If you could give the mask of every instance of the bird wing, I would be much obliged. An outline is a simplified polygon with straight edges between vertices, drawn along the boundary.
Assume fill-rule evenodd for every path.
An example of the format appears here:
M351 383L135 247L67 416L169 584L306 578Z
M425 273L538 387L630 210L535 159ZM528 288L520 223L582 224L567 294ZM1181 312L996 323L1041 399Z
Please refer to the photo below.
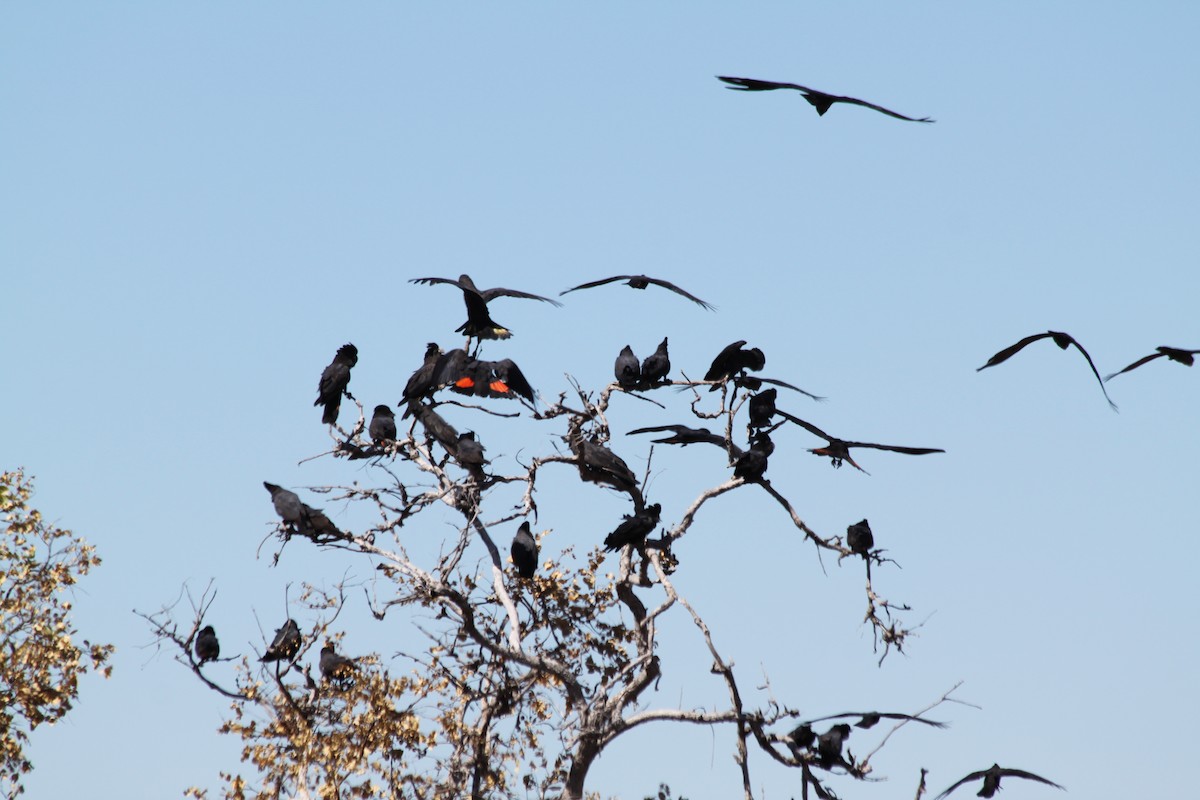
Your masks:
M845 442L846 447L861 447L895 452L914 455L918 455L934 453L945 453L944 449L934 448L921 448L883 445L870 443L854 442Z
M500 287L483 290L479 290L478 293L483 299L485 303L502 296L537 300L550 303L555 306L561 307L563 305L559 301L539 295L521 291Z
M827 399L825 396L818 396L793 385L780 380L760 377L755 376L755 379L761 382L768 383L784 387L800 393L816 401L821 402Z
M857 105L872 109L890 116L901 120L925 123L932 123L936 121L928 117L920 118L914 118L903 115L880 106L857 98L842 96L829 95L833 102L840 102Z
M807 724L834 719L858 717L863 718L870 716L874 716L891 719L901 719L919 722L944 729L948 724L941 722L930 720L916 716L893 712L846 712L839 714L831 715L819 718L808 720Z
M504 394L510 389L531 402L535 402L535 392L515 362L510 359L504 359L494 363L493 370L497 379L505 388L501 389L493 382L491 388Z
M1062 786L1049 780L1035 774L1023 770L1012 768L1001 768L998 775L1006 776L1018 777L1037 781L1061 789L1065 789Z
M646 433L665 432L669 431L680 437L691 440L679 442L683 444L706 442L725 448L726 443L724 438L703 428L692 428L682 425L664 425L636 429L629 431L627 435ZM656 442L666 442L666 439L660 439Z
M1092 359L1088 353L1079 342L1072 337L1068 337L1070 341L1084 356L1097 380L1108 403L1113 410L1117 411L1118 407L1107 394L1106 388L1104 386L1104 381L1101 377Z
M791 89L810 93L812 90L797 84L785 83L740 77L716 76L719 80L732 85L725 87L732 90L753 91L764 91L780 89Z
M1168 355L1164 352L1160 352L1142 358L1136 361L1117 372L1107 375L1103 381L1108 381L1120 374L1130 371L1153 360Z
M835 440L830 436L814 425L776 408L776 414L790 421L801 426L815 435L831 443Z
M716 310L715 307L695 296L678 286L670 282L664 280L646 276L642 276L649 282L670 290L698 304L708 310Z
M618 275L607 278L589 282L573 287L560 293L560 296L570 292L582 289L592 288L617 281L631 279L642 276L622 275Z
M472 291L462 285L458 279L454 279L435 277L422 277L424 278L410 279L409 282L412 283L427 285L433 285L441 283L454 285L465 291Z
M978 779L984 776L988 771L984 770L971 773L961 779L938 795L934 800L941 800L947 796L960 786L971 781Z
M976 369L978 371L1000 364L1014 355L1028 345L1038 340L1053 336L1053 332L1046 332L1026 337L1013 345L1000 351L995 354L982 366Z

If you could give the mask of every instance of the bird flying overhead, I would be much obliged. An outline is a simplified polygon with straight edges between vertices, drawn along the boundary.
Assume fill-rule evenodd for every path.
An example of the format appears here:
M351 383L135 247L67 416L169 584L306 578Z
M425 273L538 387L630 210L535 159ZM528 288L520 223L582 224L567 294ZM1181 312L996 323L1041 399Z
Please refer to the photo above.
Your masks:
M766 91L780 89L790 89L800 91L805 99L823 116L834 103L844 103L866 107L901 120L925 123L931 123L936 121L928 117L914 118L903 115L872 103L855 98L830 94L796 84L737 77L717 76L719 80L732 85L725 87L732 90L751 91Z
M284 660L291 661L298 652L302 643L302 637L297 623L289 618L285 624L276 630L273 640L261 658L260 662L270 662Z
M441 283L457 286L462 291L469 318L455 331L476 339L508 339L512 332L490 318L487 304L497 297L511 297L537 300L561 306L559 302L550 298L526 292L500 287L482 290L478 288L468 274L462 274L457 280L448 278L430 277L411 279L410 283L433 285Z
M715 310L715 307L693 295L676 285L667 281L643 275L619 275L582 284L561 292L560 296L576 290L592 288L614 282L625 280L627 285L635 289L645 290L649 284L653 284L670 290L692 301L708 310Z
M1000 788L1000 779L1005 776L1016 777L1037 781L1063 790L1062 786L1037 775L1023 770L1010 768L1003 768L994 763L990 768L969 774L938 795L934 800L941 800L963 784L983 777L983 785L977 796L987 798L992 798Z
M350 377L350 370L358 361L358 351L354 345L348 343L339 348L332 362L324 369L319 381L318 396L313 405L324 405L322 422L326 424L335 424L339 413L342 394L346 391Z
M724 437L703 428L692 428L682 425L660 425L640 428L628 431L627 435L663 432L672 432L672 436L651 440L656 443L677 444L683 446L696 443L710 443L724 448L726 444Z
M537 543L531 533L529 521L524 521L518 529L512 542L510 553L514 564L520 577L526 579L534 578L537 569L538 549Z
M913 455L919 455L946 452L939 448L922 448L884 445L879 444L847 441L832 437L810 423L781 411L776 412L790 421L803 427L819 437L824 439L829 443L825 447L809 449L810 453L830 457L833 466L840 467L843 461L848 462L857 469L866 473L866 471L854 461L849 452L850 448L859 447L889 451Z
M1165 346L1158 346L1155 353L1144 357L1136 361L1119 371L1106 376L1103 381L1108 381L1114 377L1134 369L1157 358L1165 357L1189 367L1193 366L1195 354L1200 354L1200 350L1186 350Z
M200 664L217 659L220 651L218 640L213 626L209 625L201 629L198 633L194 643L194 652Z
M1028 336L1009 347L996 353L982 366L977 368L977 372L1002 363L1033 342L1046 338L1051 338L1060 349L1066 350L1068 346L1074 345L1084 357L1096 378L1109 405L1114 411L1118 410L1117 405L1110 399L1104 386L1104 382L1094 364L1091 357L1078 341L1067 333L1054 331L1047 332Z

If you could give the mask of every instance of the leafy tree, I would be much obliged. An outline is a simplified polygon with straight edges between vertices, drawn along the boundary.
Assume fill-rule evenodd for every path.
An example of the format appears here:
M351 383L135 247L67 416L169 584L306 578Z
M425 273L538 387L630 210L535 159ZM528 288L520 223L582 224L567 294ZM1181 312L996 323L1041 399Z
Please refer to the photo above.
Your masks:
M780 522L812 544L815 552L876 566L888 562L862 535L819 535L765 475L771 431L789 421L759 410L744 450L741 411L763 385L738 367L703 381L616 382L591 393L577 386L516 420L490 400L511 395L512 363L475 361L461 350L435 364L430 391L409 393L411 415L392 438L370 438L362 404L352 427L331 426L331 457L355 463L356 482L313 489L346 508L345 532L321 510L278 486L267 484L278 513L276 563L293 543L360 555L374 567L366 593L375 619L400 622L425 638L423 646L407 652L361 655L335 672L324 664L339 647L338 623L350 586L324 590L307 584L298 601L310 621L293 655L266 663L242 657L231 684L217 681L195 655L193 646L215 594L207 589L188 620L177 620L174 605L145 615L159 637L206 685L231 699L231 714L220 731L242 738L246 774L224 773L224 797L343 797L585 797L592 763L613 740L650 722L729 727L746 798L752 797L750 748L799 771L804 796L830 797L829 774L867 778L875 751L857 758L845 744L849 723L806 733L795 708L772 698L750 699L701 615L671 580L682 565L676 550L710 499L736 491L767 500ZM666 409L671 385L684 392L681 412L719 423L722 433L696 435L692 442L710 451L719 480L682 502L648 503L641 480L611 451L610 401L621 394ZM586 531L571 539L595 542L582 552L560 542L555 527L530 527L540 549L533 577L523 578L505 552L519 519L538 523L538 498L550 470L629 498L630 514L600 523L580 514L556 524ZM667 667L721 681L728 701L720 708L655 707L653 688ZM907 608L879 596L866 572L867 613L881 661L910 635L897 616ZM709 656L705 663L675 664L658 647L658 627L669 613L690 619ZM485 459L476 445L498 440L517 425L519 449L540 441L552 446L507 472ZM489 425L479 437L461 436L442 413ZM439 520L453 520L453 535L431 534ZM625 440L627 446L648 447L640 438ZM600 545L608 533L611 557Z
M0 792L10 798L23 792L22 777L34 767L25 754L30 732L43 723L53 724L68 713L78 696L78 679L90 669L100 670L107 678L112 668L106 664L113 650L112 645L73 641L76 633L71 620L72 602L64 596L77 581L102 562L91 546L68 530L45 524L39 511L29 508L34 483L20 470L0 473L0 509L4 526L0 541Z

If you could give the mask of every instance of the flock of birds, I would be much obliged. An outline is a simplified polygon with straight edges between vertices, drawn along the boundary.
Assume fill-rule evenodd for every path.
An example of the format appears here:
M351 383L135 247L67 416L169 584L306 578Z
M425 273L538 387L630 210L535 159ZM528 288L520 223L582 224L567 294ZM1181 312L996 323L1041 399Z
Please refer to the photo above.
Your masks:
M665 337L652 354L641 361L627 344L615 358L614 377L621 390L643 392L670 385L696 386L709 383L711 392L729 384L749 393L748 448L740 448L720 434L675 423L633 429L629 434L660 434L652 442L673 445L710 444L726 450L735 476L749 482L762 481L774 446L769 433L789 421L826 442L808 452L829 458L836 468L844 462L865 473L851 455L851 449L864 448L914 455L945 452L939 448L898 446L856 441L832 436L813 424L776 407L779 386L818 400L825 399L781 380L752 375L765 367L765 354L741 341L732 343L715 356L702 381L671 381L668 341ZM428 344L422 364L407 381L399 406L405 409L402 418L414 417L477 484L486 480L484 448L471 430L460 434L434 409L433 395L442 389L477 397L520 398L535 407L537 393L512 359L493 361L478 358L481 342L511 338L512 331L492 318L488 304L503 296L563 305L550 297L502 287L480 289L466 273L458 278L426 277L411 280L418 285L451 285L461 290L468 318L455 331L468 337L466 346L445 352L435 343ZM643 546L661 521L661 505L644 503L634 471L604 444L585 436L574 423L567 438L583 480L613 487L632 496L635 508L603 541L607 551ZM854 727L866 730L887 717L945 728L945 723L891 712L849 712L802 722L784 738L794 752L810 752L824 768L847 764L841 751L853 728L842 722L817 735L813 723L858 717ZM1162 357L1191 367L1200 351L1164 346L1103 379L1086 349L1071 335L1056 330L1030 335L993 355L978 371L1000 365L1034 342L1048 338L1064 351L1073 345L1085 359L1110 406L1116 410L1104 383ZM285 529L323 542L346 537L323 512L302 502L298 494L264 481ZM797 84L718 75L730 90L748 91L795 90L823 116L835 103L862 106L903 121L933 123L933 119L910 117L857 98L830 94ZM345 344L322 372L314 405L323 406L322 422L336 425L343 397L354 399L347 387L359 354L354 344ZM996 765L968 774L937 796L940 800L967 783L983 779L978 797L992 798L1004 777L1020 778L1064 788L1034 773ZM654 285L669 290L712 312L716 307L671 282L644 275L618 275L572 286L559 295L620 282L640 291ZM518 527L509 552L519 578L527 580L536 577L539 549L527 520ZM290 619L280 627L260 660L265 663L294 661L304 641L297 623ZM317 664L324 679L343 686L353 681L357 665L326 643ZM398 434L394 410L388 405L376 405L367 431L381 456ZM866 519L847 528L846 547L868 561L875 540ZM193 650L200 665L219 658L220 648L214 628L209 624L196 633Z
M692 387L709 383L711 392L729 384L750 394L747 448L743 449L716 432L675 423L631 429L630 434L659 434L654 443L678 445L709 444L726 450L735 476L749 482L762 481L774 446L769 433L789 421L826 442L808 451L866 472L853 458L850 450L862 448L917 455L945 452L939 448L899 446L857 441L832 436L813 424L776 407L779 386L818 400L825 399L784 381L752 374L765 368L765 354L741 339L718 352L701 381L672 381L667 337L652 354L641 361L627 344L616 357L613 376L621 390L643 392L670 385ZM461 291L468 319L455 330L468 338L465 346L445 352L435 343L428 344L422 364L408 379L399 405L405 419L412 415L477 484L486 480L484 448L472 430L460 434L435 409L434 395L443 389L476 397L519 398L536 408L536 393L517 364L510 359L491 361L478 358L482 341L511 338L512 331L491 318L489 303L504 296L562 305L551 297L500 287L481 290L465 273L457 279L434 277L412 279L419 285L453 285ZM632 496L635 509L604 540L605 549L614 552L630 545L641 549L660 522L662 507L644 502L634 471L606 445L583 435L573 423L567 439L583 480L609 486ZM870 728L882 718L904 719L940 727L944 724L902 714L857 711L803 722L786 737L789 747L814 754L819 765L845 765L841 748L853 729L845 722L817 735L812 723L858 716L857 728ZM1086 360L1111 408L1118 408L1105 391L1105 382L1161 357L1189 366L1200 351L1165 346L1102 379L1088 351L1073 336L1057 330L1030 335L994 354L977 372L1003 363L1034 342L1049 338L1062 350L1074 346ZM294 492L264 482L285 528L320 541L344 536L321 510L305 505ZM315 405L323 406L322 422L336 424L342 397L353 398L347 387L359 353L353 344L345 344L321 374ZM825 94L799 85L722 77L733 88L756 91L784 88L798 90L823 115L834 102L861 105L903 120L923 122L858 99ZM979 797L993 797L1003 777L1021 778L1064 788L1028 771L995 765L964 777L937 796L939 800L968 782L983 779ZM673 292L712 312L715 307L673 283L644 275L618 275L573 286L560 295L623 281L635 290L656 286ZM509 550L519 578L528 580L536 577L539 547L526 520L517 530ZM380 456L398 434L394 410L386 405L375 406L368 432ZM262 661L290 658L299 650L301 636L291 619L277 634ZM846 547L868 561L875 541L866 519L847 528ZM354 663L325 646L319 667L328 680L350 680ZM196 638L196 655L202 662L217 657L216 637L210 625Z

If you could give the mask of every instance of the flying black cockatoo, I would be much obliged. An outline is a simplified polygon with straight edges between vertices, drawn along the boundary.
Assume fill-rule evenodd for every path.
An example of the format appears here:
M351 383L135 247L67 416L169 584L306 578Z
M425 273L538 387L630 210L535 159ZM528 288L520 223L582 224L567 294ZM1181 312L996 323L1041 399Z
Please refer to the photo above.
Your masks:
M670 370L670 363L668 351L668 340L665 336L655 352L641 362L641 383L644 388L651 388L665 381Z
M639 546L644 542L646 538L658 525L661 513L661 505L656 503L650 505L633 515L624 517L624 521L611 533L606 537L604 544L607 551L615 551L631 544Z
M322 649L319 662L319 667L324 679L333 682L343 689L354 683L354 674L358 668L352 659L337 654L332 644L326 644Z
M260 660L262 662L271 662L284 660L291 661L299 651L303 641L299 627L293 619L288 619L284 626L277 629L272 641Z
M1107 382L1116 376L1130 371L1148 362L1165 356L1171 360L1189 367L1193 366L1195 354L1200 354L1200 350L1187 350L1166 346L1158 346L1155 353L1144 357L1136 361L1119 371L1111 374L1103 378Z
M369 433L374 443L379 444L397 439L397 429L394 412L388 405L377 405L374 410L372 419L369 426Z
M664 425L639 428L628 431L627 435L640 434L644 433L671 432L671 436L655 439L651 441L658 443L677 444L683 446L696 443L710 443L725 448L726 442L723 437L703 428L692 428L682 425Z
M219 643L213 626L209 625L199 631L194 642L194 652L200 664L218 659L220 650Z
M1119 409L1107 394L1104 383L1089 354L1072 336L1064 332L1048 331L1047 332L1028 336L1011 346L996 353L982 366L977 368L977 372L1002 363L1033 342L1046 338L1051 338L1060 349L1066 350L1069 346L1074 345L1084 357L1096 378L1109 405L1115 411Z
M934 800L941 800L947 796L964 783L983 778L983 785L977 796L987 798L992 798L1000 788L1001 777L1017 777L1037 781L1063 790L1064 787L1035 774L1019 769L1001 767L997 764L993 764L990 768L969 774L938 795Z
M640 384L642 375L639 361L628 344L621 351L616 359L614 366L614 375L619 385L624 389L634 389Z
M871 103L856 98L833 95L796 84L775 82L748 78L717 76L719 80L732 85L725 87L732 90L751 91L767 91L779 89L788 89L800 91L803 97L823 116L834 103L844 103L866 107L901 120L925 123L931 123L936 121L930 118L912 118Z
M529 521L524 521L518 529L512 541L510 553L514 564L520 577L529 580L535 576L538 564L538 546L531 533Z
M353 344L347 343L339 348L332 362L323 370L318 387L318 397L312 405L324 405L322 422L326 424L335 424L339 413L342 394L346 391L350 378L351 369L358 361L358 350Z
M790 421L803 427L819 437L824 439L829 443L825 447L809 449L810 453L830 457L833 466L840 467L843 461L848 462L857 469L866 473L866 471L854 461L849 452L850 448L861 447L895 452L913 455L919 455L946 452L939 448L921 448L883 445L870 443L847 441L832 437L810 423L781 411L776 412Z
M674 284L663 280L643 275L619 275L582 284L561 292L560 296L573 291L595 287L622 280L626 281L626 285L636 289L644 290L651 284L657 285L677 293L708 310L716 310L713 306L686 291Z
M445 278L431 277L413 279L409 282L430 285L441 283L453 285L462 290L469 319L455 330L473 339L508 339L511 335L511 331L491 319L488 310L488 303L495 298L503 296L544 301L556 306L562 306L558 301L539 295L500 287L483 290L479 289L468 275L462 274L457 280Z

